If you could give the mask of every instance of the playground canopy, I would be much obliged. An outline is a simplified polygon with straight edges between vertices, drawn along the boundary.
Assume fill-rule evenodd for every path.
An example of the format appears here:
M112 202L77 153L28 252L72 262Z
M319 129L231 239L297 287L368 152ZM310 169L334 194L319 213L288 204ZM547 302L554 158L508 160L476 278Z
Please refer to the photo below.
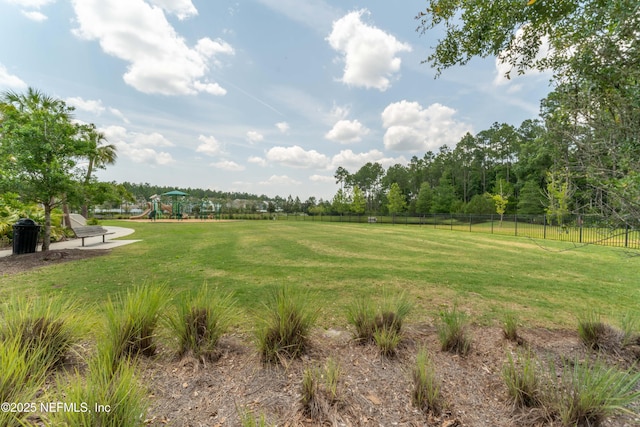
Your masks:
M178 196L188 196L188 194L177 190L173 190L162 194L164 196L172 196L172 216L175 218L182 218L181 205L178 201Z
M189 194L177 190L173 190L162 194L164 196L188 196Z

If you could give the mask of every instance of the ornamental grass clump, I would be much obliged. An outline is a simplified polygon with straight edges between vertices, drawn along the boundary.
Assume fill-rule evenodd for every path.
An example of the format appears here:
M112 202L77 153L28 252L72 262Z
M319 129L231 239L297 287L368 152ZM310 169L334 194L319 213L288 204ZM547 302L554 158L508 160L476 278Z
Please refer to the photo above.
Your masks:
M329 358L326 362L323 368L308 367L304 370L303 375L301 389L301 397L300 402L304 415L318 422L327 421L330 417L331 411L343 402L342 393L340 389L342 370L340 366L333 358Z
M583 344L589 348L598 351L616 351L620 346L623 339L622 334L611 326L603 322L600 315L592 310L582 315L578 320L578 335Z
M506 312L504 315L502 325L502 329L504 337L511 341L518 342L522 341L518 334L518 319L515 313L511 312Z
M127 363L123 360L114 364L112 354L99 350L97 355L88 361L88 372L84 377L77 372L70 382L59 383L57 388L64 391L64 395L60 397L58 401L71 402L78 406L71 410L59 411L53 414L54 425L62 425L78 427L88 427L99 426L103 427L144 426L148 405L144 388L140 386L139 381L135 374L136 367L134 363Z
M502 377L508 390L508 394L516 407L523 408L533 408L541 406L542 402L541 397L543 383L536 359L530 350L518 352L515 358L509 352L507 362L503 365L502 372Z
M310 332L317 318L318 312L317 308L312 307L310 302L314 298L308 298L304 295L294 291L286 285L271 292L265 305L266 313L262 319L262 324L256 331L256 338L259 351L264 362L271 363L277 363L282 362L283 358L296 358L303 354L307 347Z
M128 290L125 297L117 297L115 301L110 298L105 303L107 336L102 345L102 351L106 354L112 355L114 366L122 359L134 357L139 355L152 356L156 353L156 346L155 342L156 330L162 310L170 298L170 294L163 285L155 286L146 284L137 287L132 290Z
M383 297L380 305L376 308L368 299L357 299L347 307L347 321L354 326L355 330L354 336L357 341L363 344L374 342L384 356L391 357L397 353L397 349L402 339L402 327L404 321L411 310L412 306L403 293L393 296L383 291Z
M412 374L413 380L412 402L415 407L421 410L434 415L439 416L443 408L443 398L441 392L441 384L436 375L434 364L425 347L421 347L418 352Z
M640 382L640 372L633 368L622 370L608 366L600 360L590 363L577 360L569 362L565 362L562 367L562 372L556 374L555 369L551 367L549 378L559 378L559 383L551 390L546 398L548 407L552 409L553 417L559 420L562 426L598 426L607 417L617 413L633 413L629 408L630 404L637 403L640 398L640 390L637 386Z
M40 297L32 299L21 297L14 297L9 300L2 310L2 316L4 320L0 334L3 339L15 337L22 348L25 352L37 354L40 359L40 363L47 369L52 369L62 364L74 345L78 342L84 334L84 322L79 319L77 308L74 304L57 299L45 299Z
M452 309L447 309L440 312L440 320L437 327L438 335L442 350L465 356L469 351L471 347L471 339L468 335L467 330L467 325L468 321L466 313L459 311L455 305Z
M19 336L11 336L0 340L0 403L12 405L0 411L0 426L13 427L21 427L25 425L25 417L39 408L25 405L36 405L36 397L43 387L48 365L42 361L46 359L45 350L40 347L29 349L25 348Z
M218 356L219 352L217 348L219 340L228 329L234 320L234 301L231 295L217 295L209 290L205 284L196 295L188 295L179 299L172 315L167 317L167 325L172 334L176 347L178 357L192 356L204 362L209 360L213 360Z

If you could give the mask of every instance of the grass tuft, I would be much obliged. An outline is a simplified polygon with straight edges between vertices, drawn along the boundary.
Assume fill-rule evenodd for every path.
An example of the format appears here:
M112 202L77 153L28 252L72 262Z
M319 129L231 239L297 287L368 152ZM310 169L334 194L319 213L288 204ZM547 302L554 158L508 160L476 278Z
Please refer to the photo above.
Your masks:
M517 315L513 312L510 311L505 313L502 323L502 329L504 337L511 341L518 342L521 340L518 334L518 319Z
M375 343L379 349L381 354L386 357L392 357L396 356L398 347L401 341L402 337L400 333L393 327L388 328L384 327L379 329L375 329L373 337Z
M578 334L580 339L584 345L593 350L600 351L615 351L620 345L621 339L621 333L602 321L600 315L594 311L590 311L578 318Z
M318 313L317 309L312 308L309 302L312 298L293 292L289 287L283 286L273 291L265 304L267 311L262 326L257 329L256 336L259 351L263 360L268 363L276 363L281 362L283 357L290 358L296 358L303 354L307 347L310 330L315 323Z
M508 360L504 365L502 371L502 377L507 387L509 396L517 407L524 408L532 408L541 406L541 392L542 382L535 358L530 350L519 352L515 360L511 353L508 354Z
M466 331L468 322L466 313L459 311L455 305L452 309L444 310L440 312L440 321L437 328L439 341L440 341L442 350L465 356L470 351L471 345L471 339Z
M42 348L37 348L27 351L17 335L0 340L0 403L21 404L28 402L35 402L37 394L44 384L47 369L47 365L42 362L44 357ZM24 419L29 413L14 412L4 410L0 412L0 426L15 427L24 426Z
M317 419L326 411L323 411L323 401L320 392L319 379L320 375L317 369L311 368L306 368L303 373L301 392L301 403L304 414L312 419Z
M51 299L39 298L31 299L16 297L9 300L3 311L4 325L1 335L5 338L15 336L25 352L39 354L40 362L47 369L52 369L62 364L72 348L80 339L84 332L81 321L77 317L77 306L59 299Z
M140 386L135 375L135 365L122 361L113 366L113 354L99 352L96 356L89 361L88 368L88 374L86 378L77 373L69 384L59 384L58 388L64 391L64 396L59 401L74 402L78 405L83 404L87 407L79 407L74 410L57 411L54 415L55 425L65 425L79 427L102 426L100 427L143 426L147 410L146 393Z
M324 376L325 389L328 400L331 404L335 404L341 400L341 396L339 388L339 384L341 379L342 373L342 369L339 363L332 358L328 358L325 365Z
M146 284L127 291L126 297L117 297L115 303L110 297L105 304L107 322L107 332L108 336L100 350L103 354L112 355L114 368L120 360L140 355L151 356L156 353L156 346L154 341L161 310L169 299L169 293L163 285L154 286Z
M214 360L218 354L217 346L220 339L232 323L234 318L234 302L230 294L223 296L218 296L211 293L205 284L195 296L189 295L178 300L175 312L167 318L167 324L176 341L178 357L192 356L202 361Z
M245 408L237 408L236 409L240 422L241 427L268 427L271 425L267 423L266 417L264 414L260 414L260 416L256 416L253 412Z
M625 346L632 344L640 344L640 317L635 313L629 311L621 315L620 322L622 334L622 345Z
M384 291L382 301L379 307L375 309L372 303L365 299L358 299L352 302L347 308L347 321L355 327L355 339L362 344L373 342L377 345L384 356L391 357L395 355L402 338L402 327L404 321L411 310L412 306L403 293L393 297Z
M436 376L434 364L427 351L423 346L417 353L415 365L413 371L413 386L412 401L413 405L423 411L439 416L443 408L443 398L441 394L441 386L439 381Z
M365 298L358 298L351 303L347 308L347 322L355 327L355 339L359 342L363 344L367 343L373 340L373 334L375 330L376 316L375 309L369 300Z
M609 367L599 360L590 365L576 360L570 363L565 363L559 376L560 383L548 397L548 405L553 408L555 414L563 426L598 426L604 418L619 412L630 412L627 406L640 398L638 387L640 380L640 372L634 372L633 368L626 370L619 370L614 367ZM551 378L555 377L552 372Z

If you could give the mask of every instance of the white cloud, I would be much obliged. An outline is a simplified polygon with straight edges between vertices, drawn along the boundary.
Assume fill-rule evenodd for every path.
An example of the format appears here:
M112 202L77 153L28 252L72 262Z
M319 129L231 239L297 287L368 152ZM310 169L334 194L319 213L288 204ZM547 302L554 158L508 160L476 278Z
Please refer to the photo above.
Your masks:
M330 112L329 115L333 120L341 120L346 119L349 114L350 110L351 109L347 106L341 106L334 104L333 107Z
M198 14L197 10L190 0L150 0L150 2L160 7L166 11L175 15L181 20L194 16Z
M199 152L209 156L214 156L222 153L222 147L220 143L216 139L214 136L208 136L200 135L198 140L202 142L196 149L196 152Z
M287 147L282 147L278 146L272 148L267 152L266 157L268 161L295 168L326 168L329 163L329 159L325 155L313 150L306 151L299 146Z
M124 122L128 124L130 123L130 122L123 113L119 110L115 108L109 107L108 109L110 113L119 118Z
M456 110L436 103L424 108L418 103L405 100L388 105L382 113L383 126L387 129L383 139L385 148L390 150L412 152L434 151L445 144L453 147L466 132L472 132L471 126L455 119Z
M335 177L331 176L314 174L309 177L309 180L314 182L327 183L335 183Z
M279 122L274 125L281 131L279 132L285 133L289 131L290 129L290 125L286 122Z
M212 167L229 171L241 171L245 170L245 167L236 163L237 162L229 161L219 161L221 162L216 162L211 164Z
M173 146L173 144L161 135L157 133L146 134L127 131L124 127L118 126L108 126L110 127L98 129L104 133L107 140L116 146L119 158L128 158L137 163L142 163L152 165L165 165L175 162L170 153L165 152L159 152L154 148Z
M260 166L265 167L267 164L266 160L263 158L256 156L250 156L247 161L250 163L256 164Z
M0 63L0 88L4 88L14 90L25 90L28 86L23 80L16 76L9 73L9 71Z
M185 41L169 23L161 9L150 5L142 0L71 0L76 16L77 27L72 31L77 37L87 40L98 40L103 52L128 62L127 72L122 77L127 84L144 93L153 93L167 95L192 95L203 92L215 95L224 95L227 91L216 83L208 81L207 75L211 61L215 65L219 54L233 54L233 48L223 40L200 39L194 48L190 48Z
M33 21L38 22L42 22L48 19L48 17L42 13L38 11L30 11L22 10L21 13L27 18Z
M66 103L74 107L78 110L89 112L93 114L98 115L105 111L105 107L102 104L102 100L85 100L80 97L70 97L65 100Z
M508 55L508 51L502 51L495 60L496 74L492 84L497 87L500 86L510 85L509 92L513 93L518 91L522 88L522 84L514 84L513 81L520 81L527 76L537 76L541 74L547 74L550 79L552 72L543 72L534 68L527 69L525 75L518 75L517 71L513 70L511 65L505 61ZM533 61L539 61L545 58L549 55L550 49L549 39L545 36L540 41L540 48ZM514 43L520 45L531 42L524 39L524 34L526 27L523 26L516 31ZM510 72L508 79L506 76L506 72Z
M257 0L262 4L286 16L292 20L315 29L320 32L326 34L331 25L332 20L337 16L338 11L323 0L307 0L303 1L295 0Z
M338 154L332 157L330 168L334 170L341 166L348 170L353 170L354 172L367 163L379 163L386 167L399 163L404 164L408 162L402 157L395 158L385 157L384 153L378 150L374 149L367 152L359 153L355 153L350 149L348 150L343 150Z
M246 135L247 138L250 142L255 143L260 142L264 139L263 135L256 131L248 131Z
M268 180L259 182L262 185L300 185L301 182L289 177L285 175L272 175Z
M40 12L39 9L47 4L55 2L57 0L5 0L10 4L14 4L19 6L23 8L21 12L25 17L33 21L38 22L42 22L48 19L47 16Z
M343 144L357 142L361 141L363 136L365 136L369 133L369 129L364 126L357 120L339 120L334 126L325 136L327 139L339 142Z
M348 14L333 23L333 29L327 40L332 48L343 55L345 64L344 71L341 81L346 84L358 87L373 88L383 91L387 90L391 84L390 78L400 70L401 60L396 54L405 51L412 51L411 46L398 40L392 35L376 27L368 25L362 21L362 15L369 12L366 10L359 10Z
M22 7L29 8L33 8L38 9L50 3L52 3L56 1L57 0L5 0L10 4L15 4Z

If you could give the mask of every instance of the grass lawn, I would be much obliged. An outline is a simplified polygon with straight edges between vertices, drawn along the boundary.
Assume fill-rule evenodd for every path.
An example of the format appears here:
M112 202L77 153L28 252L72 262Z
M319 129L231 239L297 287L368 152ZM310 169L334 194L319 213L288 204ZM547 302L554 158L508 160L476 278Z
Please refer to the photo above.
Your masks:
M0 278L0 299L9 293L40 294L77 299L85 306L101 306L108 296L142 283L162 283L177 291L196 290L204 283L225 293L232 292L237 300L243 326L251 326L245 319L259 309L270 288L285 284L308 291L321 311L320 324L325 327L346 327L345 308L354 297L380 298L383 293L405 291L416 306L408 321L431 322L439 310L454 303L472 314L474 321L485 324L500 321L505 310L514 310L525 324L556 328L576 326L576 316L594 308L615 325L622 314L631 311L640 317L640 257L628 257L622 249L597 246L575 247L568 243L477 233L465 233L419 226L282 221L160 223L111 221L104 224L134 228L137 232L126 239L143 239L141 242L114 249L110 255L47 267L37 270Z

